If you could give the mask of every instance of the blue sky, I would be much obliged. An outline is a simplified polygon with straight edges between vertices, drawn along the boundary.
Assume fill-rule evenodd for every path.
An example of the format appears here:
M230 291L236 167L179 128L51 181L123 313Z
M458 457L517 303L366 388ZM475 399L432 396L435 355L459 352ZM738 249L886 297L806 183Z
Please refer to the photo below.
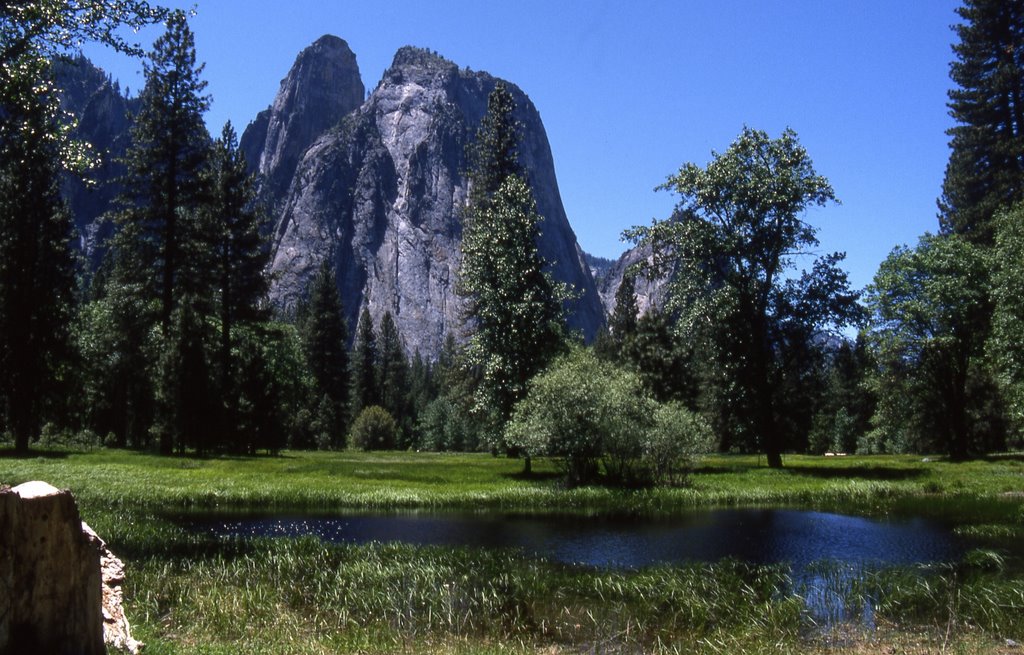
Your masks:
M518 84L541 112L551 145L564 206L582 247L593 254L616 258L627 246L618 239L622 229L668 215L675 202L672 194L652 190L684 162L707 163L712 150L724 150L746 125L777 135L787 126L796 130L820 173L830 179L842 204L813 211L809 220L820 228L821 252L845 251L853 285L867 285L881 261L896 244L913 244L923 232L937 229L936 206L948 153L946 130L952 125L946 106L956 0L878 0L558 1L546 0L425 2L421 0L199 0L192 24L213 103L206 122L216 134L229 118L239 131L270 102L299 51L327 32L344 38L356 54L365 86L372 90L399 47L409 44L433 49L461 66L487 71ZM84 53L134 91L142 87L141 63L89 46ZM161 30L153 29L139 36L150 42ZM169 6L192 7L192 2L168 2Z

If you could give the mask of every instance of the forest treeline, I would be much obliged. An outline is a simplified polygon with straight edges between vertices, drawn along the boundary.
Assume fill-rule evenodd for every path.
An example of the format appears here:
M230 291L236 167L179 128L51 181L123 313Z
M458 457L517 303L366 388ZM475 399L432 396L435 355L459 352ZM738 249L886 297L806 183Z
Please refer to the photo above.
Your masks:
M606 327L589 347L565 328L563 307L574 291L551 280L535 244L542 221L517 153L519 134L511 93L499 82L470 150L459 289L468 306L459 341L451 336L436 359L407 351L390 313L375 323L364 308L356 326L347 324L331 255L326 257L303 302L288 316L268 304L269 225L230 123L214 139L203 122L209 102L187 15L131 0L77 1L7 5L2 16L0 141L0 431L22 452L39 438L186 453L278 451L283 448L478 450L560 458L577 482L602 477L628 483L678 482L691 456L707 448L764 453L770 466L781 466L784 452L942 452L954 460L1021 446L1024 422L1024 197L1024 1L969 0L960 8L951 68L951 153L941 191L937 230L891 252L866 290L851 289L839 253L817 255L816 228L803 220L808 208L834 203L835 193L791 129L775 138L749 127L704 167L686 163L660 187L680 198L672 217L624 233L650 256L626 272ZM52 78L52 62L86 40L97 40L145 61L145 86L139 95L116 208L105 218L114 228L97 268L81 262L72 247L72 223L60 191L61 175L93 166L96 154L74 139ZM149 53L118 36L121 26L166 25ZM639 315L635 284L644 278L664 284L664 302Z

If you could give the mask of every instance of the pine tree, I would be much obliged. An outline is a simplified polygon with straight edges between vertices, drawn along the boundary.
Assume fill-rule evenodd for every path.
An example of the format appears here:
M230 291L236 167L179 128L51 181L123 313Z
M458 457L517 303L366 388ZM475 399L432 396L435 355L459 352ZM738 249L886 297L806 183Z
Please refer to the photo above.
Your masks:
M220 322L219 364L220 368L220 393L224 401L224 416L221 422L226 436L237 435L237 399L240 392L233 352L233 332L246 325L258 325L267 318L265 303L268 283L265 270L269 262L269 252L261 236L262 216L254 209L255 191L233 128L228 121L213 148L210 186L212 191L207 210L215 251L215 278L217 282L217 306ZM235 444L236 451L242 444Z
M200 77L204 66L196 66L194 40L184 12L176 11L168 19L166 33L157 39L145 69L146 85L140 97L141 107L132 130L132 145L126 157L127 171L122 202L124 209L118 217L121 229L115 244L118 260L116 276L121 283L128 281L138 284L147 300L154 303L157 318L165 334L170 330L174 309L181 296L189 294L197 301L204 300L202 290L210 287L209 282L194 277L208 275L212 268L209 258L209 229L199 210L208 199L204 173L209 159L209 139L202 117L209 104L208 97L202 94L207 84Z
M315 381L316 400L320 403L316 409L317 419L321 434L326 433L326 439L319 440L335 447L344 447L346 416L345 412L349 403L349 381L348 377L349 357L347 349L348 331L335 273L329 258L325 258L312 284L304 329L304 338L307 363Z
M637 301L635 287L635 276L627 273L623 277L615 296L615 306L609 321L609 331L612 344L618 360L622 360L631 340L635 337L637 330L638 316Z
M409 410L409 365L398 329L390 312L386 312L381 320L377 342L378 346L377 378L380 383L380 398L382 406L394 417L400 428L403 437L408 436L412 426Z
M507 87L498 83L488 100L488 111L481 124L471 153L470 200L464 218L462 249L463 258L459 275L459 292L467 298L467 319L472 325L469 352L470 361L481 368L483 375L476 402L478 412L490 417L492 445L500 448L500 435L516 401L524 396L528 381L552 359L562 346L562 292L544 271L544 262L537 249L540 221L532 193L526 182L517 155L518 125L513 117L514 101Z
M959 42L953 48L956 58L950 68L950 75L957 87L949 91L949 109L957 124L949 130L951 151L939 204L941 225L944 231L964 235L975 243L988 246L994 242L994 218L997 212L1024 198L1024 3L1020 0L967 0L957 11L965 23L955 26Z
M131 333L145 332L154 322L160 326L161 348L192 347L195 338L205 339L206 333L198 328L214 310L215 265L214 256L215 226L208 208L210 202L208 166L211 148L202 117L210 102L202 93L207 83L201 80L203 65L196 66L194 40L184 12L176 11L168 17L166 33L155 41L149 62L145 67L146 85L140 97L140 109L132 130L132 144L125 161L127 172L117 220L121 228L114 241L115 261L112 283L141 301L145 313L133 317L142 324L130 329ZM180 378L184 371L169 371L167 367L194 363L192 351L184 351L177 356L164 352L160 358L156 388L161 397L157 407L164 415L158 416L161 452L167 454L175 448L175 438L183 438L178 430L185 420L177 414L187 409L172 400L177 397L167 385ZM175 320L176 311L182 310L183 319ZM175 329L183 326L190 331L186 334ZM203 372L209 373L204 356ZM208 385L208 379L193 385Z
M57 174L60 159L53 88L40 81L45 60L29 57L22 64L40 69L34 74L6 79L0 95L0 233L0 371L0 431L5 427L13 433L17 451L27 451L31 438L39 434L45 402L57 398L61 368L70 357L69 325L72 305L73 267L70 251L71 221L59 193Z
M358 416L364 408L381 404L378 383L376 376L377 348L376 338L372 317L364 306L359 320L351 365L352 369L352 416Z

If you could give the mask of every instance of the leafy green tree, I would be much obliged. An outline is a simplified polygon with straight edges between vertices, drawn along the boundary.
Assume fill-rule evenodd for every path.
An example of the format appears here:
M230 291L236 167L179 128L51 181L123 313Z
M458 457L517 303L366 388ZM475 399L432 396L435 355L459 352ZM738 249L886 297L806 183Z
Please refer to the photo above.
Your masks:
M211 143L202 119L210 101L203 93L207 83L200 78L204 66L196 64L194 38L183 12L175 11L168 19L166 33L157 39L145 70L146 84L140 96L140 109L132 130L132 145L126 157L127 172L121 201L125 208L118 217L120 230L115 242L118 257L117 276L119 283L131 281L139 285L146 299L155 304L156 317L165 333L169 331L174 310L181 296L187 294L197 301L204 300L205 290L212 287L208 278L212 269L209 226L201 211L209 196L205 183Z
M697 382L692 367L692 352L674 332L672 323L665 312L652 308L636 322L633 334L623 342L622 364L635 371L640 377L649 393L660 402L679 401L691 406L696 406Z
M704 419L681 403L670 402L658 405L654 415L653 423L643 444L641 458L653 481L671 486L680 486L685 484L688 474L693 468L699 456L714 449L714 438L710 427Z
M380 405L380 397L377 373L378 346L373 321L368 309L364 308L360 315L355 342L353 349L351 366L352 372L352 395L353 415L357 416L365 408L376 405Z
M648 270L656 276L673 271L667 310L681 316L676 329L685 340L702 344L708 363L706 370L717 371L719 388L728 390L729 396L715 407L719 430L725 424L759 442L770 467L781 467L785 434L780 418L787 349L804 347L790 339L836 328L855 320L856 298L839 268L840 254L818 259L811 270L795 280L785 278L796 257L811 255L817 246L816 230L801 218L807 207L824 205L836 198L827 180L815 172L811 160L791 129L774 140L765 133L746 128L724 153L716 153L705 169L688 162L660 188L673 190L682 197L673 219L626 231L630 239L653 247L654 259ZM807 329L798 332L788 328L797 321Z
M854 343L844 339L837 350L828 357L825 366L822 392L809 437L809 453L822 454L829 451L851 453L855 451L871 429L871 419L875 412L875 399L869 388L869 376L875 368L863 336L859 336Z
M1024 352L1021 347L1024 342L1024 296L1021 292L1024 286L1024 205L1019 204L999 217L997 225L992 289L994 308L992 329L987 348L995 364L999 385L1009 408L1009 418L1015 434L1015 440L1018 445L1024 436Z
M983 360L991 304L988 260L981 247L958 235L924 235L916 248L897 247L881 265L865 297L872 317L867 337L878 365L874 384L878 399L875 440L889 444L890 449L920 450L942 449L954 460L964 460L978 445L1000 438L1001 427L986 410L987 399L993 394L987 365Z
M111 286L104 294L85 305L79 315L75 330L76 345L82 366L81 375L83 390L84 419L88 427L100 434L113 436L113 443L119 447L143 447L147 444L155 410L154 403L153 375L157 336L140 317L147 311L131 286Z
M423 447L441 451L474 451L480 448L483 428L479 415L473 413L476 389L479 383L479 370L467 364L464 350L457 345L453 335L449 334L446 338L432 374L436 388L436 397L429 402L418 416L418 427Z
M57 175L59 160L56 119L50 109L51 87L30 85L14 94L9 88L2 92L4 102L0 109L0 371L0 419L14 435L16 451L27 452L31 438L38 435L46 402L59 396L61 370L71 356L69 326L72 313L73 265L70 252L71 220L60 196ZM14 95L17 102L7 101Z
M563 290L554 284L546 272L536 244L541 220L517 157L518 125L513 116L514 102L506 85L498 84L488 98L488 111L481 123L471 154L472 164L470 201L464 216L459 292L467 298L467 317L472 326L468 356L472 365L481 367L482 379L477 392L476 410L490 420L492 447L500 447L501 431L516 402L525 395L527 382L561 350L563 341Z
M534 379L527 394L516 406L505 433L506 441L533 456L554 456L562 460L569 482L577 484L595 481L599 475L601 459L608 456L613 463L626 462L639 458L642 447L642 433L649 427L655 404L644 393L638 376L599 360L587 349L576 348L555 361L549 368Z
M317 411L322 444L337 448L344 447L346 428L346 413L349 403L349 376L348 331L334 269L326 257L311 285L308 313L303 330L307 363L315 381L315 398L320 402Z
M382 407L374 405L362 410L353 423L350 438L352 446L366 451L375 450L386 450L395 448L398 431L398 426L394 418Z
M994 243L995 214L1024 198L1024 47L1024 4L1018 0L966 0L957 11L964 22L953 27L960 41L952 47L956 57L950 67L950 75L956 87L949 91L949 109L957 125L949 129L951 152L944 179L942 196L939 202L942 231L963 235L974 243L989 246Z
M312 392L303 355L301 340L294 326L275 323L260 323L241 326L235 339L236 356L239 374L239 396L237 414L237 434L243 437L237 444L237 448L251 454L262 448L275 454L290 441L304 445L298 433L305 429L303 414Z

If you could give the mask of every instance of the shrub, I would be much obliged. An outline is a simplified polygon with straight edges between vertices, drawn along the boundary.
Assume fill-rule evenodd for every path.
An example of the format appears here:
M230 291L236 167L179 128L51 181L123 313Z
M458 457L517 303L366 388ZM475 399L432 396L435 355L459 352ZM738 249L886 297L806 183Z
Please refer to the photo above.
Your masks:
M393 449L395 446L398 428L396 421L384 408L374 405L363 409L356 419L352 426L349 441L352 447L367 451Z
M668 403L659 406L655 412L653 425L650 429L643 447L642 459L646 469L650 474L654 481L672 485L680 485L684 484L699 455L710 451L714 445L714 438L711 428L704 419L680 403Z
M506 430L506 440L509 445L520 448L530 455L549 455L561 458L570 483L581 483L596 479L602 459L612 477L625 478L640 453L643 435L650 421L654 404L643 392L640 380L636 375L599 360L588 350L577 348L558 359L532 381L527 396L517 404Z

